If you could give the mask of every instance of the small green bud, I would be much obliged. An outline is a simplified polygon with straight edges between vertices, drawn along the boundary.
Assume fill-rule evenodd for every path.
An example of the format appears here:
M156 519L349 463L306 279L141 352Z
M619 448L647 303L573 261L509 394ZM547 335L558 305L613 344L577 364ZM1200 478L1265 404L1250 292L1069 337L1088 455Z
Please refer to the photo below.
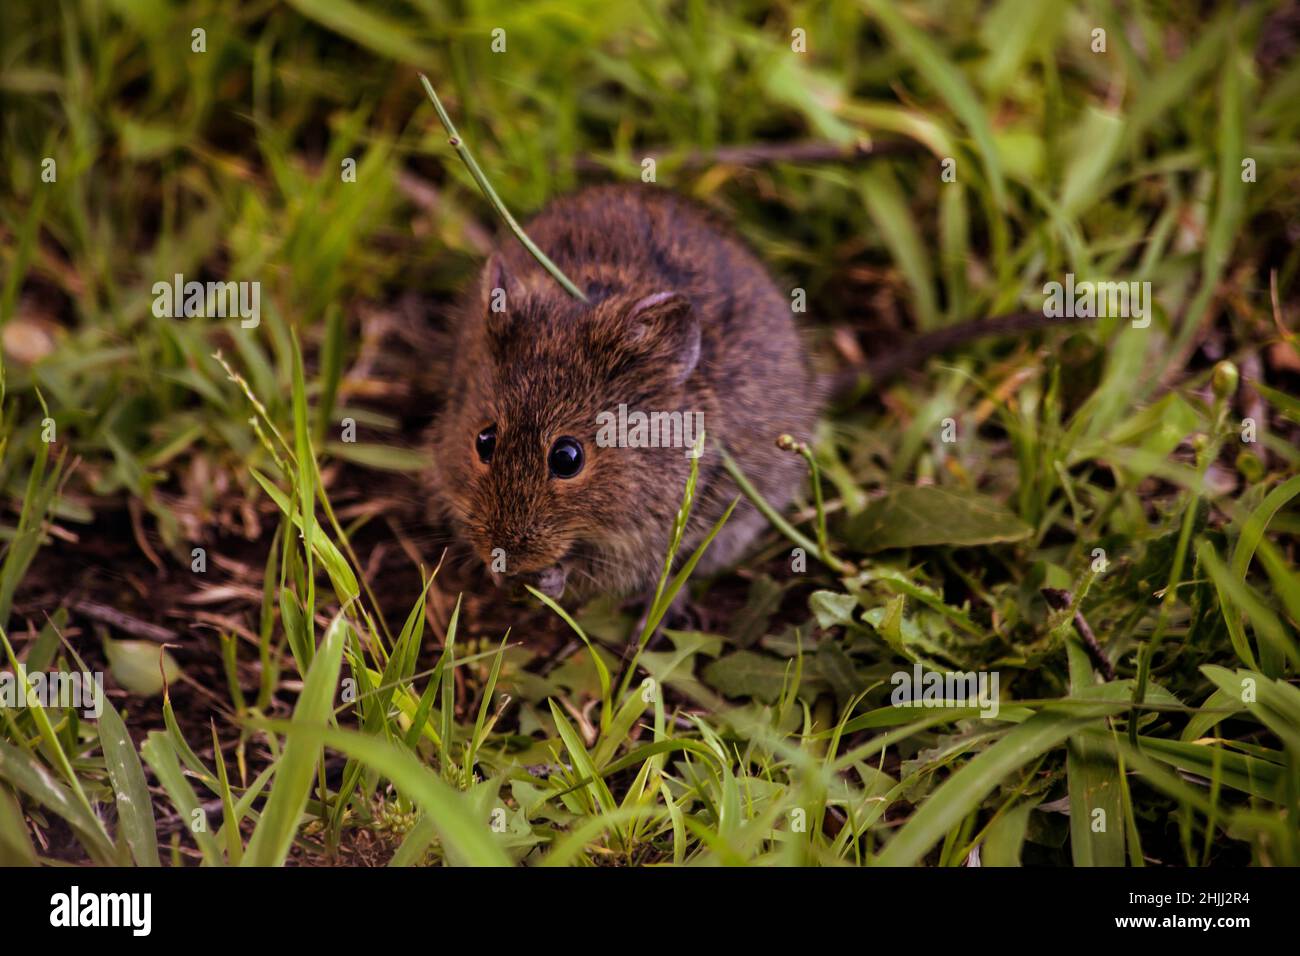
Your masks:
M1220 400L1224 400L1236 394L1239 382L1239 372L1235 364L1230 361L1224 360L1216 364L1212 374L1212 386L1215 396Z
M783 433L776 439L776 446L782 450L803 454L808 447L805 443L797 441L795 438L787 433Z
M1261 480L1264 476L1264 467L1258 456L1249 451L1243 449L1236 457L1235 466L1240 475L1249 483L1254 484Z

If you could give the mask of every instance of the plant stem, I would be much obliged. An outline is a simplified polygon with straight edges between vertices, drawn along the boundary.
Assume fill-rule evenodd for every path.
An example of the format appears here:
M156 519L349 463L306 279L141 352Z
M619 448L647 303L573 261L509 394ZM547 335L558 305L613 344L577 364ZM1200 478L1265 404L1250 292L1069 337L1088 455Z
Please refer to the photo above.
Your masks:
M814 495L816 518L816 532L818 547L826 554L830 553L822 486L819 466L811 449L807 443L795 441L791 435L781 435L777 441L777 445L784 450L797 452L804 458L810 470Z
M849 575L856 573L857 568L833 555L829 550L824 550L797 530L766 501L748 481L735 461L723 447L719 446L724 467L735 482L742 493L750 500L775 528L798 546L803 548L838 574Z

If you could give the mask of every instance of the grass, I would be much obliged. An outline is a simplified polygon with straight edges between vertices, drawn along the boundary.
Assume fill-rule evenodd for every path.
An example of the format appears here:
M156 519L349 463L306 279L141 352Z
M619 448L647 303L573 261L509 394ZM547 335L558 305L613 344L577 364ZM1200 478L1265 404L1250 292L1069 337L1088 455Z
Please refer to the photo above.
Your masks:
M1300 358L1296 351L1299 38L1271 3L1211 10L1010 0L958 8L935 2L470 4L243 3L106 4L65 0L50 12L10 3L0 14L0 248L4 378L0 382L0 641L12 675L105 669L110 693L98 721L67 707L0 708L0 863L630 865L1300 865L1300 575ZM638 180L651 153L658 183L715 205L789 286L806 290L811 348L826 367L915 331L1041 306L1043 285L1067 274L1151 282L1155 308L1148 328L1118 319L970 346L828 412L810 448L808 491L737 570L704 580L674 544L649 611L614 600L508 602L426 522L419 487L439 321L486 251L493 213L453 153L417 77L427 70L505 207L523 216L585 181ZM262 321L153 315L154 282L259 279ZM1000 708L893 706L894 678L914 668L997 674ZM827 162L784 162L778 150L804 140L846 150L869 138L880 153ZM650 638L682 588L702 614L701 627ZM719 162L715 149L759 143L778 153L758 163ZM1083 640L1086 625L1116 673L1109 681ZM155 678L164 641L175 662Z

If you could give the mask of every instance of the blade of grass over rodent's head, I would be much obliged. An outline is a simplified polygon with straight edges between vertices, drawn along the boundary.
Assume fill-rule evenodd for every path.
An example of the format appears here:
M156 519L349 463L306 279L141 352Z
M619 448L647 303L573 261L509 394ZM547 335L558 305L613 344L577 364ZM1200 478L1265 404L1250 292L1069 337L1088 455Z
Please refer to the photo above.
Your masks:
M420 80L449 136L449 143L455 150L472 177L501 219L534 259L557 281L571 297L584 303L588 301L584 294L527 235L500 199L459 134L433 88L427 77L421 72Z

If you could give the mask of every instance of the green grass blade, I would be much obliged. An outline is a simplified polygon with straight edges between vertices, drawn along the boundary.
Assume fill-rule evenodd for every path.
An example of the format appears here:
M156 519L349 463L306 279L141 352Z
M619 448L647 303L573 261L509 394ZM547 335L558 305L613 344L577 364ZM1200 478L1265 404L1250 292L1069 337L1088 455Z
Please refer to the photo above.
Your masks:
M296 722L267 722L268 728L285 734L290 741L297 740L305 747L315 750L325 746L353 757L392 782L400 791L417 804L435 826L443 845L456 863L471 866L510 866L512 861L494 839L488 821L476 819L469 809L465 798L409 752L394 744L347 730L312 724L300 724Z
M307 803L319 754L319 746L312 746L301 734L288 740L281 756L264 812L249 842L243 863L255 866L278 866L283 864L297 832L301 815ZM349 626L341 614L336 616L327 631L306 678L301 695L295 707L294 720L299 723L324 725L330 718L339 678L346 630Z
M137 865L144 867L155 867L160 865L155 822L151 800L141 762L121 716L104 694L104 708L99 721L99 737L118 813L119 831L125 840Z
M141 748L141 754L154 773L172 803L186 830L194 839L208 866L220 866L224 863L219 846L208 826L207 817L185 775L173 744L166 732L152 731Z
M1067 740L1067 779L1070 807L1070 844L1073 863L1077 866L1123 866L1125 858L1123 811L1117 765L1113 757L1081 734ZM1093 665L1082 645L1077 640L1067 640L1068 663L1072 693L1077 695L1093 685Z
M969 814L974 811L1004 778L1043 754L1059 746L1071 736L1093 722L1094 718L1041 713L1014 728L1004 737L966 764L932 794L886 845L876 861L881 866L911 866L919 863L926 853Z
M93 860L101 866L119 865L118 853L98 818L75 798L70 790L53 778L36 757L0 740L0 779L69 823Z

